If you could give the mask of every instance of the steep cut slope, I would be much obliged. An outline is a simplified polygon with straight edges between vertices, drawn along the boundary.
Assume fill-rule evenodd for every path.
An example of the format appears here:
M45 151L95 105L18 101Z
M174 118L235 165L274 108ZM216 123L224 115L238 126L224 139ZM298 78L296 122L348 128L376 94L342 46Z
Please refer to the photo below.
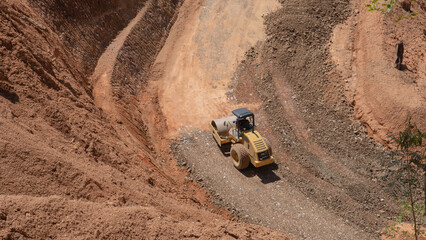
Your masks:
M194 184L185 182L183 178L172 178L158 168L148 140L144 142L126 135L127 125L111 121L106 113L96 106L92 94L93 85L89 79L98 59L110 43L144 6L147 1L34 1L0 1L0 109L0 238L34 238L38 239L57 238L85 239L90 238L138 238L146 236L163 239L177 239L203 236L207 238L220 237L269 238L286 238L282 235L261 227L229 221L230 215L209 204L205 193ZM155 10L164 6L159 4L150 6Z
M86 77L91 75L101 54L104 50L116 36L118 32L125 28L128 22L135 16L137 12L147 1L130 0L122 1L113 0L101 1L82 1L50 0L44 1L32 0L28 0L29 5L34 8L36 12L58 36L71 55L74 55L76 62L78 68L72 70L75 71L83 72Z
M332 74L341 77L345 88L344 94L349 104L354 106L354 114L366 127L369 135L382 144L389 144L389 136L403 130L406 126L406 121L409 115L412 121L422 130L426 130L426 123L424 119L426 115L426 71L424 58L426 46L426 37L424 33L424 24L426 20L424 2L413 2L411 9L419 15L412 19L405 18L399 22L395 22L404 12L400 4L396 4L393 13L388 16L375 12L368 12L365 6L368 1L364 1L355 4L359 11L348 19L345 23L336 28L333 34L331 50L333 62L337 64ZM394 66L395 56L395 44L404 41L405 52L402 71L397 70Z
M354 94L352 96L356 117L362 121L367 128L368 132L375 140L385 144L389 142L389 136L405 129L408 116L422 131L426 131L426 68L424 55L426 54L426 37L425 33L426 13L423 3L419 1L412 4L412 11L419 13L414 19L405 19L399 22L394 21L405 12L400 5L396 5L395 10L390 16L386 17L378 13L369 13L360 2L358 6L361 10L359 14L353 21L359 20L357 26L348 34L354 38L353 57L349 59L354 63L350 71L348 85ZM404 41L405 50L403 63L404 67L401 72L394 67L395 55L395 45L401 41ZM370 43L371 39L375 39L374 43ZM349 21L348 25L353 24ZM370 29L370 31L363 30Z

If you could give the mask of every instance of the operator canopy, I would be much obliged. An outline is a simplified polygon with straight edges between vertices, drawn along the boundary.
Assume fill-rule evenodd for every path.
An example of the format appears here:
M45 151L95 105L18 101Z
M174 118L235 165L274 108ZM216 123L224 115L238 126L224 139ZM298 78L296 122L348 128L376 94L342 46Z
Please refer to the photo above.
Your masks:
M246 108L238 108L240 109L233 110L232 113L238 118L245 118L250 116L254 116L254 115L251 111Z

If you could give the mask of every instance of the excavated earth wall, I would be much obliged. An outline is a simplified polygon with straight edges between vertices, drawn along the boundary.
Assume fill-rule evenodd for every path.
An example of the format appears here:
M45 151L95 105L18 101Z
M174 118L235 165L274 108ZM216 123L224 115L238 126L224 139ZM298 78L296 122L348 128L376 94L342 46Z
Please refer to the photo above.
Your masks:
M54 0L43 1L29 0L29 3L35 10L59 37L68 51L73 54L77 61L78 67L76 70L80 71L88 76L92 73L99 57L106 48L115 37L127 24L136 14L139 9L144 6L147 0L139 1L135 0L117 1L119 0L96 1L76 1Z
M146 1L64 1L58 0L40 1L31 0L27 1L0 1L0 218L0 239L34 238L38 239L137 238L179 239L204 236L208 238L239 237L268 239L287 238L281 234L262 227L229 221L229 214L215 214L222 211L207 202L205 193L195 185L187 185L183 179L168 176L158 168L153 160L149 146L143 146L144 141L125 141L120 133L127 127L110 121L104 112L95 105L92 93L93 86L90 78L98 59L110 43L144 5ZM149 51L145 56L150 59L137 61L138 65L148 67L161 44L160 40L166 36L177 7L177 1L155 1L155 8L150 9L139 27L140 30L152 29L148 34L136 33L127 46L140 37L153 42L145 45ZM141 87L140 83L126 84L124 90ZM124 67L128 61L123 58L120 67Z
M172 27L178 16L178 10L183 1L173 1L162 0L158 1L154 1L150 4L141 20L136 25L125 41L117 57L115 66L111 77L112 93L115 101L119 110L121 121L123 121L130 134L152 150L157 152L161 149L154 149L154 145L157 140L152 138L149 128L145 123L147 120L147 113L140 110L138 98L147 86L152 73L151 68L158 54L165 42Z
M71 11L74 5L63 5L53 1L41 4L20 2L9 4L2 2L1 48L2 60L0 68L3 77L2 81L11 87L9 91L2 90L2 138L3 142L2 180L6 183L2 189L3 193L17 194L22 191L36 195L47 195L63 193L73 197L93 198L89 196L105 197L87 189L88 195L81 194L90 182L71 159L77 156L96 162L101 162L120 171L127 169L123 163L133 155L128 147L116 142L117 134L106 121L101 111L94 105L90 90L90 84L85 72L79 65L83 61L92 69L96 62L84 60L92 48L86 51L86 47L99 45L99 40L84 33L104 21L101 17L90 24L76 21L70 16L68 21L59 17L62 12L70 12L78 16L88 14L97 6L87 6L88 12ZM112 26L104 36L106 42L111 41L114 35ZM62 40L62 32L65 28L68 35L78 39ZM95 59L102 52L101 48L95 50L91 58ZM120 29L122 23L115 26L115 33ZM126 19L121 17L114 20L120 22ZM62 21L63 25L48 20Z
M113 74L112 85L117 86L114 90L114 95L121 99L127 95L131 95L135 96L146 85L149 72L152 65L158 53L165 41L171 28L176 20L178 15L176 9L181 5L182 1L162 1L154 1L145 14L143 18L134 28L132 32L128 37L123 46L118 57L116 65Z

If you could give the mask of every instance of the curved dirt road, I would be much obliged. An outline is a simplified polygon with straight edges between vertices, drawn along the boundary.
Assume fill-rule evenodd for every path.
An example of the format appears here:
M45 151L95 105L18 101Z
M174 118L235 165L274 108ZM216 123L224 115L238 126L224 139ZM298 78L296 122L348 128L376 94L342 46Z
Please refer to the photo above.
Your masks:
M119 34L103 53L99 59L96 67L92 75L91 79L94 84L93 94L96 105L102 109L108 116L113 117L117 117L116 112L111 83L111 79L117 57L131 31L142 18L151 4L152 0L146 2L146 5L140 10L136 16Z
M157 91L158 101L167 124L169 137L176 137L185 130L194 128L204 130L211 119L228 116L232 110L238 107L231 98L232 89L228 86L245 52L257 42L265 39L262 15L280 7L276 1L247 1L243 0L235 1L199 1L185 1L181 8L179 18L175 24L164 47L157 58L152 86L148 88ZM240 172L233 167L228 158L221 153L209 133L196 130L186 133L175 150L179 159L187 164L208 189L215 193L215 197L223 200L222 204L236 210L244 220L269 227L287 233L296 238L311 239L369 239L371 236L308 198L288 181L286 181L274 173L278 165ZM319 146L312 144L310 151L320 150L320 157L325 165L333 161ZM342 194L341 190L331 185L320 187L332 196ZM338 165L334 169L343 171L342 175L351 176L349 170ZM260 104L252 103L243 105L255 111ZM276 151L277 159L286 159L285 153ZM297 118L297 108L289 111ZM304 126L295 127L295 129L304 130ZM297 162L289 165L296 168ZM304 137L307 133L301 133ZM312 181L316 181L314 176Z
M160 72L160 76L151 88L158 89L158 97L162 112L165 116L170 135L175 137L181 127L188 126L205 129L206 124L213 118L227 116L235 106L231 106L226 93L232 90L229 86L234 72L248 49L259 41L265 38L264 28L262 15L281 7L276 0L258 0L254 1L238 0L208 1L187 0L181 8L179 18L173 28L165 45L157 59L154 72Z
M251 166L247 170L240 171L234 168L229 157L221 152L209 132L202 132L194 131L186 134L180 141L177 146L178 157L184 165L190 168L195 179L212 192L217 200L217 204L223 205L234 210L244 221L265 226L285 233L297 239L371 239L371 236L352 226L346 220L331 213L301 192L285 180L286 176L277 175L276 171L278 166L274 164L258 169ZM275 153L275 157L281 159L285 158L282 153Z
M362 165L353 160L352 153L344 157L338 156L312 138L311 128L316 126L303 120L306 110L300 109L294 90L286 74L291 71L296 78L303 69L297 61L284 72L278 72L272 78L271 86L263 84L265 68L272 61L250 62L250 66L255 66L252 78L257 78L258 72L261 81L252 83L257 92L253 94L253 89L243 88L254 95L263 94L262 101L250 100L245 106L256 112L262 132L278 145L279 140L281 145L274 150L278 164L259 169L250 169L241 172L234 169L228 157L220 152L209 133L200 131L205 130L212 119L228 116L233 109L240 106L236 104L232 79L246 51L266 38L262 15L278 9L280 5L274 0L229 0L225 1L204 0L186 0L180 9L178 17L150 73L149 84L139 96L141 110L158 151L165 154L171 140L181 134L184 136L172 150L183 163L187 164L201 183L214 193L214 198L223 200L219 204L236 210L239 216L246 221L272 228L302 239L370 239L378 234L379 222L383 219L378 216L389 200L382 200L383 192L365 173L356 171ZM95 100L111 116L116 115L109 80L115 58L137 18L119 35L101 58L93 78L99 79L95 87ZM298 13L308 11L312 4L288 0L288 22L279 22L279 26L304 29L311 17ZM273 116L271 120L264 108L269 105ZM324 115L325 122L334 120ZM312 46L314 54L319 49Z
M235 210L242 219L284 232L297 239L372 239L380 236L380 229L394 212L394 206L392 200L372 173L376 168L372 161L380 152L380 148L371 143L350 120L346 111L328 105L324 100L324 89L333 79L326 78L327 46L333 27L345 17L333 15L335 8L350 8L340 1L326 2L288 0L283 3L285 7L272 14L267 22L270 35L266 41L248 54L245 62L237 69L227 61L235 49L225 49L230 39L222 37L236 29L233 24L223 24L222 19L231 19L226 13L232 14L224 4L220 9L220 3L205 4L198 17L189 14L175 24L175 41L168 47L178 52L165 51L157 63L159 67L166 69L156 83L159 90L158 98L172 137L184 126L193 131L187 131L173 149L181 163L189 167L196 179L211 191L220 204ZM258 126L262 133L270 139L273 146L277 164L259 169L249 169L241 172L234 169L229 158L219 150L210 133L203 131L211 119L229 115L231 109L239 107L226 99L229 89L227 85L230 81L222 77L235 70L238 84L236 96L257 114ZM244 10L245 2L236 1L228 7L234 8L240 3L240 8ZM218 26L217 31L202 30L204 20L211 30ZM253 95L259 102L249 98L247 94ZM222 60L230 69L223 68ZM201 71L206 67L212 71ZM239 23L244 27L251 24ZM177 41L177 36L185 41Z

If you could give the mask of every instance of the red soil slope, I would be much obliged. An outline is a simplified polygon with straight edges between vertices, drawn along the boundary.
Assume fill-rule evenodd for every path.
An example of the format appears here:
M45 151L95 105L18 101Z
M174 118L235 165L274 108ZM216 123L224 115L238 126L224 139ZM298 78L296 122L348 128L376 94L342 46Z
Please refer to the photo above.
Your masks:
M416 123L421 130L426 131L426 67L425 63L426 45L426 39L424 26L426 22L425 7L421 1L412 3L412 10L419 14L413 19L406 18L399 22L395 22L404 12L401 6L397 4L393 13L386 17L377 12L368 12L364 6L369 1L364 1L356 5L360 13L351 17L341 30L335 31L334 40L341 46L335 46L334 53L339 72L346 82L346 95L349 101L354 105L355 115L367 127L368 133L381 143L388 143L390 134L394 134L405 128L407 117L411 116L412 122ZM404 41L405 50L404 59L404 67L401 72L392 66L395 60L395 44ZM342 45L345 38L347 45Z
M63 238L76 239L99 238L147 238L170 239L197 238L288 239L285 235L263 227L235 221L235 216L247 222L258 224L301 238L340 239L342 234L349 239L371 239L380 235L380 230L397 212L397 207L384 182L377 162L371 161L385 150L366 134L385 144L386 135L402 129L408 110L421 129L425 130L425 68L424 3L419 1L412 8L420 14L415 21L392 22L401 12L400 8L388 19L366 12L363 3L346 0L319 1L315 0L281 0L281 9L276 1L216 0L109 0L105 1L27 0L7 0L0 4L0 238ZM256 111L259 130L271 140L277 164L261 169L235 170L227 157L220 152L209 133L198 130L185 132L183 138L172 144L173 138L192 126L203 129L211 118L227 116L229 110L245 105ZM401 39L406 42L406 70L398 71L392 67L394 44ZM173 153L193 174L177 166ZM211 203L212 198L219 205L232 209L233 214ZM272 12L265 17L265 33L261 15ZM208 189L202 189L194 179ZM214 193L211 199L207 191Z
M230 215L207 202L207 194L193 183L185 181L183 171L168 175L157 167L154 150L143 134L136 137L123 137L127 132L121 120L113 121L96 105L92 96L93 85L90 79L98 59L118 33L136 16L137 10L143 8L147 1L124 1L112 0L105 2L69 1L4 1L0 2L0 114L0 238L10 239L21 238L67 238L76 239L99 238L145 238L174 239L203 237L208 238L249 238L268 239L286 238L282 234L257 226L229 221ZM171 21L178 5L178 1L155 1L148 11L167 11L171 16L164 18ZM168 24L159 26L163 37L167 32Z

